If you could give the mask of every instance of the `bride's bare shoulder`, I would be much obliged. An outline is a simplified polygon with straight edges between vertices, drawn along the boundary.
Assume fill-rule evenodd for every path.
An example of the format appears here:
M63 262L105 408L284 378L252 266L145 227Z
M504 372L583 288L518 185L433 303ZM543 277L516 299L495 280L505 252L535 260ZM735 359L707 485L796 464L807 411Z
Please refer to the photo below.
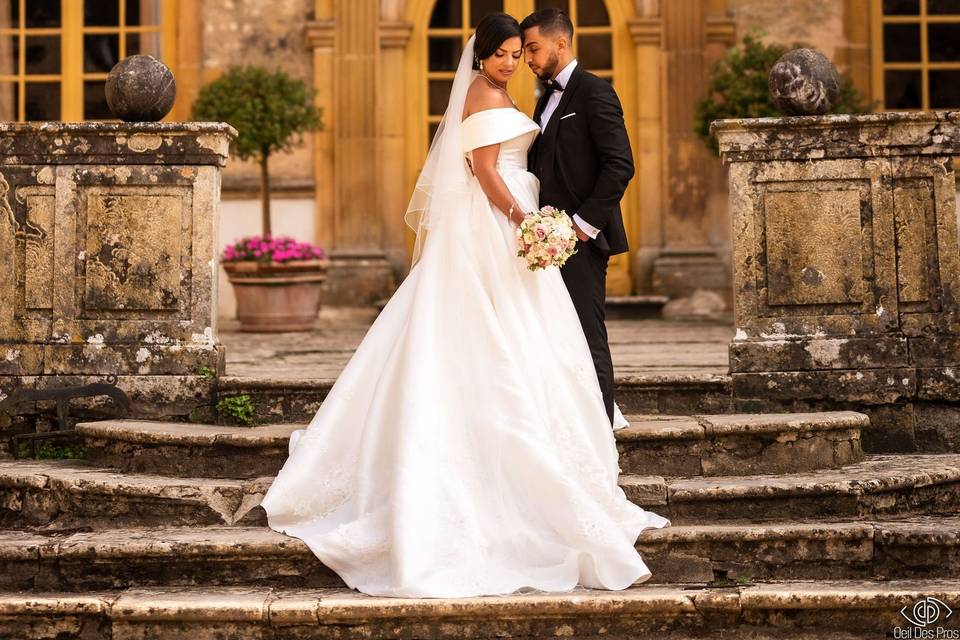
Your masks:
M465 118L475 113L485 110L512 106L508 96L502 91L492 86L484 78L477 76L469 87L465 101L464 110L462 117Z

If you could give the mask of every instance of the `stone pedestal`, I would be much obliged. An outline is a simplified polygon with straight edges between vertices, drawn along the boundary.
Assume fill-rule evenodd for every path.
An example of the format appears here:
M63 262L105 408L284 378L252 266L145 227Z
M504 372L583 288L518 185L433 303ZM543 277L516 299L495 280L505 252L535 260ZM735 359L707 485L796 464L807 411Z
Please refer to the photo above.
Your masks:
M729 164L730 206L733 228L733 258L736 335L729 349L734 394L741 405L763 408L771 403L799 406L857 406L872 415L872 431L864 433L864 445L874 450L954 447L960 443L954 432L960 397L960 323L958 301L960 282L953 156L960 154L960 113L887 113L858 116L834 116L730 120L713 123L724 161ZM942 429L917 422L917 416L947 407Z
M224 353L216 331L216 235L221 169L227 161L229 141L236 132L228 125L209 123L110 124L106 123L0 124L0 314L0 400L15 386L52 387L99 382L107 375L118 375L118 384L132 399L134 413L140 417L185 414L199 404L209 403L215 381L209 374L223 372Z
M665 248L653 263L652 274L652 290L674 298L689 297L699 290L715 291L725 299L729 298L730 267L720 259L713 248L707 246L699 248Z
M382 251L333 251L330 255L331 260L323 290L323 301L335 306L368 306L382 303L393 295L396 287L393 267Z

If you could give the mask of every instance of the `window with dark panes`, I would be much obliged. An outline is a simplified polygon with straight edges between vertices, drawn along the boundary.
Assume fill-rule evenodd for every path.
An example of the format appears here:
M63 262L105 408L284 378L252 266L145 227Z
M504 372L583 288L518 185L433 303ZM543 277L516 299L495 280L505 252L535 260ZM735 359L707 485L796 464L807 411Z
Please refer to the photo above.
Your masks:
M176 0L0 0L0 119L9 121L74 120L111 119L104 95L104 85L110 69L120 60L129 55L144 53L163 59L163 41L169 38L172 25L165 25L176 8Z
M875 75L877 94L882 96L883 108L893 110L960 109L960 0L874 0L879 5L877 26L879 38Z
M613 77L613 47L610 20L604 0L436 0L427 31L427 105L428 141L432 140L443 115L457 65L464 46L481 18L489 13L507 11L519 19L536 10L544 8L560 8L568 13L575 28L574 49L581 65L612 83Z
M428 47L428 100L427 105L428 139L432 141L446 108L447 102L458 63L464 47L480 19L488 13L504 11L504 0L436 0L427 31Z
M63 77L61 44L62 40L63 24L60 0L53 2L14 0L0 0L0 119L5 121L56 120L60 118L61 88Z
M593 73L612 82L613 76L613 55L612 30L608 13L603 0L535 0L535 9L552 8L559 8L567 12L574 26L574 49L578 62Z

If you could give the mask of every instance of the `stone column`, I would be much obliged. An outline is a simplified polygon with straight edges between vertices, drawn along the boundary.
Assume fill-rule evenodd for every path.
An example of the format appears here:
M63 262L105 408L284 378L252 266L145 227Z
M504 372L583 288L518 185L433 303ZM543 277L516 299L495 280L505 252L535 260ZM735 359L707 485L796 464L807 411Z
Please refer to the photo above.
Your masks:
M653 264L653 291L675 297L684 296L699 288L726 291L729 282L728 267L719 259L711 246L707 232L710 224L706 207L710 153L693 131L696 103L703 97L706 87L705 53L707 41L707 13L703 0L672 0L661 3L663 48L665 64L665 85L663 96L665 174L661 251Z
M860 90L867 99L871 101L872 91L871 83L870 20L865 17L870 16L870 0L843 0L843 28L845 43L837 46L835 53L835 59L839 68L848 74L856 88Z
M212 401L216 374L223 374L224 351L216 335L216 236L221 170L227 161L229 141L237 133L227 125L208 123L170 123L166 124L48 123L0 125L0 285L0 401L15 387L42 388L102 382L107 375L118 375L118 386L130 396L136 416L181 416Z
M336 127L336 114L334 110L334 80L335 76L334 45L334 25L327 2L318 2L316 21L306 24L306 45L313 50L314 88L316 92L315 104L322 112L323 129L314 134L314 168L315 190L316 241L327 249L333 248L335 219L334 214L335 189L334 170L334 131Z
M176 100L170 118L181 121L190 120L191 110L203 83L203 26L202 13L198 11L179 11L177 15L176 35L175 42L176 49L171 57L175 59L174 71L177 84Z
M656 16L641 16L631 20L629 26L631 37L636 47L637 83L636 110L636 123L637 139L634 143L637 160L635 178L641 204L639 208L639 246L634 249L632 271L635 290L642 292L651 292L653 263L660 254L663 242L663 137L662 87L661 20Z
M413 29L413 25L403 21L382 22L380 26L381 90L378 97L378 110L381 114L380 133L380 192L384 251L395 272L405 272L409 265L406 243L407 227L403 218L410 197L406 180L404 158L406 141L405 137L406 107L409 90L405 82L405 50Z
M824 407L855 408L868 412L872 425L863 435L865 448L874 451L951 450L960 447L960 385L956 384L960 355L960 260L958 256L955 180L952 157L960 154L960 115L953 113L893 113L724 121L713 123L723 158L728 165L734 245L734 286L736 335L730 346L730 365L735 396L743 409Z
M327 300L334 304L370 304L389 297L394 288L393 270L384 253L379 182L379 130L377 102L379 73L379 2L375 0L351 0L334 3L333 93L332 118L334 181L332 262L327 281Z

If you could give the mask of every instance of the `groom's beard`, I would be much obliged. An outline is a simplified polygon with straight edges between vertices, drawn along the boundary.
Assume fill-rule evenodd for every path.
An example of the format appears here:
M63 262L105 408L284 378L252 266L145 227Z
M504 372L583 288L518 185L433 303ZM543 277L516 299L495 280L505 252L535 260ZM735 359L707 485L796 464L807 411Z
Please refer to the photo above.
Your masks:
M541 72L536 76L543 82L547 82L553 78L559 64L559 59L556 53L552 53L549 57L546 65L541 68Z

